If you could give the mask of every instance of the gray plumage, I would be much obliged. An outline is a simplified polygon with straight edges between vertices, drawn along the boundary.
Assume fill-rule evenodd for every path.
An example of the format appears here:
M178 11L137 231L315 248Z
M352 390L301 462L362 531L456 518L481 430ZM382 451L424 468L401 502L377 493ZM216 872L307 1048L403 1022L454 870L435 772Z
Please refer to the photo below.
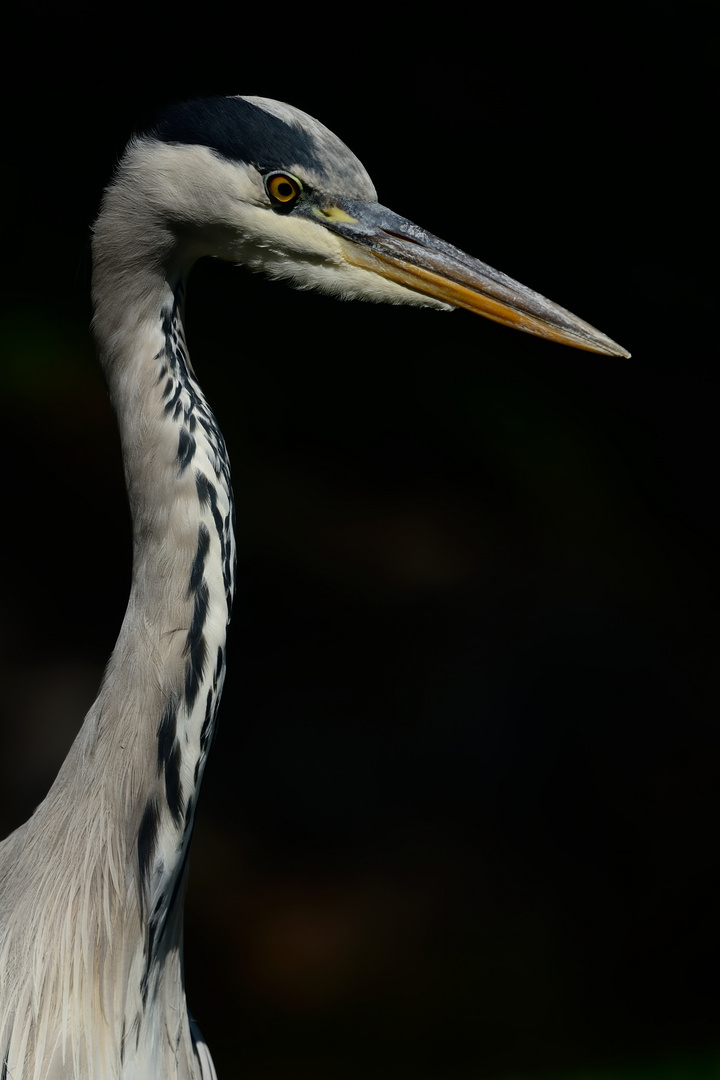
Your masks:
M48 795L29 820L0 845L0 1080L210 1080L215 1074L209 1054L187 1012L182 965L182 903L196 799L212 737L224 676L224 651L235 581L235 547L229 465L223 439L189 362L182 323L185 283L192 264L203 255L217 256L346 298L468 308L536 334L614 355L624 351L586 323L380 206L365 168L335 136L316 121L287 105L256 98L214 98L177 107L130 144L102 203L93 236L93 330L119 429L133 529L133 574L128 608L102 686Z

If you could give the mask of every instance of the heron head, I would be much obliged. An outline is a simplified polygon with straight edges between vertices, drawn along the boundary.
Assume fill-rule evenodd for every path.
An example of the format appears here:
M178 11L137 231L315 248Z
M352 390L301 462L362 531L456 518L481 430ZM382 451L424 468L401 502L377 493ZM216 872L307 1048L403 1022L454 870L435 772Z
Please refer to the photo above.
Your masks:
M380 204L367 170L343 142L318 121L290 105L259 97L212 97L175 106L130 147L124 169L136 179L146 167L150 175L143 194L145 202L154 203L169 235L182 241L173 250L182 250L185 261L208 254L242 263L301 288L314 288L339 297L447 308L462 307L509 326L573 346L610 355L630 355L607 336L539 294L445 242Z

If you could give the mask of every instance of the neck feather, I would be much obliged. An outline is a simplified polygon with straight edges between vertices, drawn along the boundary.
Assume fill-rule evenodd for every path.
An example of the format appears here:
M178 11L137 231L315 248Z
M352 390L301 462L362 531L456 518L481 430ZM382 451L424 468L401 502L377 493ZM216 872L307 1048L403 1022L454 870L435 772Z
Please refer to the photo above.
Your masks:
M175 1061L182 1052L192 1056L181 963L182 892L198 790L212 739L225 670L225 644L234 588L235 548L229 466L224 440L196 380L187 354L182 321L184 282L195 252L180 252L168 232L140 217L131 231L118 225L134 218L116 201L127 194L110 189L95 231L93 281L94 329L122 444L134 545L131 593L122 627L97 697L51 789L35 814L0 847L0 880L12 878L15 904L4 910L0 891L0 1000L13 1002L16 1011L0 1021L0 1051L10 1063L31 1062L30 1076L56 1075L47 1063L71 1053L76 1075L119 1075L135 1077L128 1059L157 1063L158 1045Z
M143 284L142 302L134 316L124 307L123 334L107 333L102 295L98 295L95 325L101 358L118 421L133 528L134 555L131 593L123 626L94 712L85 726L85 753L105 739L111 755L121 732L140 753L129 767L136 774L117 817L132 822L130 839L135 841L142 907L151 915L168 902L170 890L179 888L198 789L212 737L225 669L225 642L234 591L235 547L229 465L224 441L190 366L182 322L184 279L159 274Z

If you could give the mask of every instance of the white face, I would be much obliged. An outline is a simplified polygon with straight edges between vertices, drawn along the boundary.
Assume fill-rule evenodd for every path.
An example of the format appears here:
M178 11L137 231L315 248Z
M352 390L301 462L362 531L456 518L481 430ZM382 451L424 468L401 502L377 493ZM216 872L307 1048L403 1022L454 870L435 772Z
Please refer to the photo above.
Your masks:
M315 289L339 298L434 306L445 309L449 306L366 270L348 260L348 243L326 226L337 199L344 199L372 205L377 203L377 193L369 175L360 161L336 135L318 121L291 105L266 98L244 97L247 101L301 133L302 141L312 145L311 159L278 161L282 171L300 182L304 189L322 195L325 214L281 214L269 196L266 176L253 166L240 163L228 163L235 172L231 180L225 169L224 191L234 190L236 198L228 215L227 258L276 278L286 280L296 288Z
M144 221L139 230L148 236L154 229L149 217L169 223L175 242L172 258L178 265L187 266L203 256L215 256L285 280L297 288L316 289L334 297L447 308L448 305L381 276L348 260L349 242L322 222L332 220L333 203L324 201L325 213L279 213L267 190L265 179L255 166L226 160L204 146L170 144L143 138L128 149L113 190L126 187L136 205L136 214ZM318 183L308 168L297 164L286 171L314 191ZM363 186L372 197L367 206L374 206L375 190L368 180ZM357 176L350 190L357 191Z

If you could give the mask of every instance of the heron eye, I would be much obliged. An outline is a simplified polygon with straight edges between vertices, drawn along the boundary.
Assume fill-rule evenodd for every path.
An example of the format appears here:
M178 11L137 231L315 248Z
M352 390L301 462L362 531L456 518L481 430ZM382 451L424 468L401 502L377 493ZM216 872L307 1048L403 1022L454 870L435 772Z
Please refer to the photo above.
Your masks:
M266 189L272 201L284 208L289 208L298 198L302 190L302 186L296 178L284 173L275 173L266 177Z

